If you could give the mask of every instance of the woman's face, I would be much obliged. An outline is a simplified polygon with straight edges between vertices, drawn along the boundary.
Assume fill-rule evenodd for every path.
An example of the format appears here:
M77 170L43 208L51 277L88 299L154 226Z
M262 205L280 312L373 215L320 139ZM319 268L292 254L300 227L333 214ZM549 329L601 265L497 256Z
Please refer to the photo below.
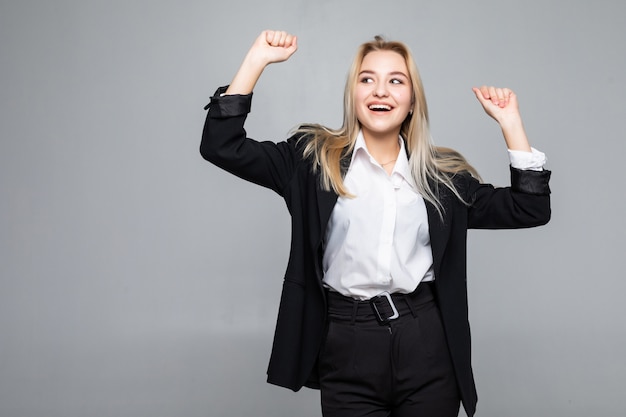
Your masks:
M357 117L361 125L364 135L381 137L389 135L398 135L402 124L412 108L412 86L405 60L400 54L392 51L374 51L365 56L360 67L355 90L355 105Z

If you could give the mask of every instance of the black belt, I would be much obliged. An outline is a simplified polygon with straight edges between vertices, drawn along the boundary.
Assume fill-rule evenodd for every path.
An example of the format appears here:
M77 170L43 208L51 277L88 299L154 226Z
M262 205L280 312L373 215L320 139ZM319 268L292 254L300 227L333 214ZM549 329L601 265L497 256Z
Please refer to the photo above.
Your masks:
M342 295L337 292L328 290L327 294L329 318L332 320L366 321L375 320L381 325L385 325L391 322L409 314L415 317L417 309L422 305L434 301L434 282L421 282L414 292L408 294L384 292L375 296L368 300L358 300Z

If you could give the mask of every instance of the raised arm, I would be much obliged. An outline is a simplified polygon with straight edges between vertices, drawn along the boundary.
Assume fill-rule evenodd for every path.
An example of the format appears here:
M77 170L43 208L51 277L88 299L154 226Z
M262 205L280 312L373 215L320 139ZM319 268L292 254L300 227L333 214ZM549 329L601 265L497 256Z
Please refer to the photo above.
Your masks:
M514 151L524 151L531 152L531 148L524 129L518 105L517 98L514 92L507 88L499 88L491 86L483 86L479 88L474 87L473 90L476 96L486 113L498 122L502 130L506 144L508 149Z
M472 202L470 209L468 227L473 228L521 228L542 225L549 221L551 214L550 206L549 187L550 171L542 169L537 170L527 167L514 168L512 163L511 168L511 187L497 188L487 184L479 184L474 178L468 178L468 197ZM498 122L502 130L507 147L512 151L532 152L531 148L524 129L515 93L507 88L500 88L484 86L472 89L486 113Z
M200 154L208 161L244 179L271 189L280 194L291 178L299 161L294 141L275 142L269 141L259 142L248 137L244 125L246 118L251 106L252 91L261 74L267 65L287 60L297 49L296 38L288 33L279 31L264 31L256 40L248 52L229 88L219 88L211 99L201 141Z
M248 52L235 76L225 94L229 95L234 94L246 95L251 93L266 66L272 63L282 62L287 60L297 49L297 37L284 31L265 30L258 37Z

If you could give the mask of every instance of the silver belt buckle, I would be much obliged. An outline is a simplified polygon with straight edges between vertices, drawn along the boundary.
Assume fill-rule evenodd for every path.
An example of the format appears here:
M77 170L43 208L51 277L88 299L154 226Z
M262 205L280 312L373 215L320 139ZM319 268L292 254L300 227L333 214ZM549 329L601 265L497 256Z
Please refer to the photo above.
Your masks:
M398 310L395 305L389 292L385 291L373 297L369 301L370 305L374 313L377 320L381 325L388 324L392 320L396 320L399 316ZM391 308L393 314L391 316L387 317L382 316L380 312L376 303L380 300L384 300L382 299L386 299L388 303Z

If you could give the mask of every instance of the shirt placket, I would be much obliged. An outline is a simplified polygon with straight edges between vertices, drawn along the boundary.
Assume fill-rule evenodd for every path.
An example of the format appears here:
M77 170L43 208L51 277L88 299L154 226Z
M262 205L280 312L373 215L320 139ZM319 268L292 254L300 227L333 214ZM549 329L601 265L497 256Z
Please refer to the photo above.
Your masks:
M382 218L379 240L377 262L377 281L382 284L387 284L391 282L391 263L393 247L393 240L395 229L397 209L397 201L395 188L389 177L382 188L383 203Z

